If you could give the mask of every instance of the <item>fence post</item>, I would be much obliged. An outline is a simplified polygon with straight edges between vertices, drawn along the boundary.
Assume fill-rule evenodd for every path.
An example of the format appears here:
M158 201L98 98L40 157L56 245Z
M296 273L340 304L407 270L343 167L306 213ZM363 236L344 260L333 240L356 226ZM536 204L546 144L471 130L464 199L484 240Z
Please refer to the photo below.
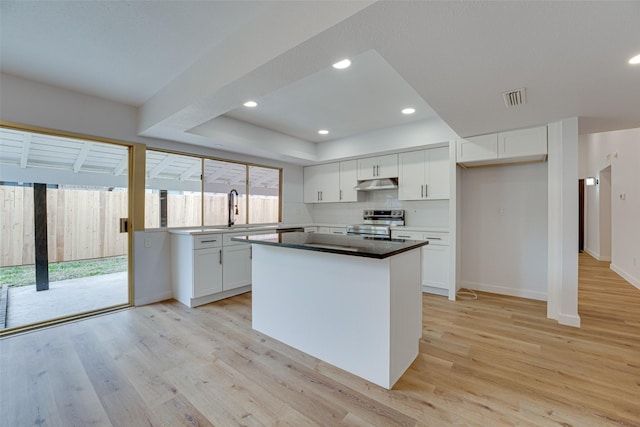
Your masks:
M47 214L46 191L46 184L33 183L34 191L33 190L34 203L34 224L35 248L36 291L49 290L48 257L47 234Z

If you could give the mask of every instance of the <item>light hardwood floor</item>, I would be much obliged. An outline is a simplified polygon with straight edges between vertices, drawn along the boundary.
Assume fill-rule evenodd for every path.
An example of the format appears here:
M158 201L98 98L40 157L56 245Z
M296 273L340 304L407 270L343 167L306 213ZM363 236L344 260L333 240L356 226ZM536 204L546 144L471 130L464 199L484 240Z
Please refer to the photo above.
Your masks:
M251 298L250 293L191 310L173 301L146 306L0 340L0 426L82 426L87 425L124 426L343 425L363 426L412 425L441 426L640 426L640 291L587 255L580 255L580 301L581 329L561 326L545 317L546 303L484 293L475 301L450 302L442 297L424 295L424 326L419 357L391 391L384 390L251 330Z

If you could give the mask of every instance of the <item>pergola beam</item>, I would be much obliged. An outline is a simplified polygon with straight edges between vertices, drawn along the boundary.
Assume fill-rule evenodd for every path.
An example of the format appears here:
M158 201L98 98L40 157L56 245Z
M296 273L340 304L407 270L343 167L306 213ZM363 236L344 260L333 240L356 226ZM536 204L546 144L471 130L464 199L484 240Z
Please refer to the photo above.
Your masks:
M20 168L25 169L27 166L29 155L30 147L32 139L32 134L28 133L23 133L23 144L20 163Z
M119 163L116 167L113 172L113 175L117 176L121 175L128 164L128 156L126 153Z
M184 181L190 178L197 170L201 169L201 161L199 160L196 162L184 172L180 175L179 180L180 181Z
M85 142L76 159L72 168L74 173L79 173L79 172L87 157L93 145L93 143L89 142Z
M156 177L172 163L174 159L174 157L172 154L168 154L165 158L148 173L148 178L152 179Z
M234 166L233 164L229 163L227 163L222 167L215 172L205 177L205 182L210 183L214 182L217 179L223 175Z

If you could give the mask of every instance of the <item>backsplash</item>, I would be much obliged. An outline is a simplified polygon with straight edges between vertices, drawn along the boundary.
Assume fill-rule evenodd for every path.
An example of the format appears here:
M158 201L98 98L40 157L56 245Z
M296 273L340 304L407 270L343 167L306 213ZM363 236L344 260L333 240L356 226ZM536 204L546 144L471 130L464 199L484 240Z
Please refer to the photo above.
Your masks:
M379 190L375 191L365 192L365 200L361 202L313 204L313 219L315 223L340 224L356 224L361 223L363 210L370 209L405 209L405 225L418 226L433 226L444 227L448 226L449 200L417 201L406 201L398 200L398 190Z

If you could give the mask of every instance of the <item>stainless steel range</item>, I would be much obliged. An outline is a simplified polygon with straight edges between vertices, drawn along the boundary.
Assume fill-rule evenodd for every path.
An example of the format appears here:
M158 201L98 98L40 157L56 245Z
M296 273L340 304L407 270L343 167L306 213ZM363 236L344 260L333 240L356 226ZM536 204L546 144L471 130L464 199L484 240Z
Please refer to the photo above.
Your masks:
M401 226L405 224L404 218L405 214L405 210L392 210L365 210L363 213L363 224L347 225L347 235L358 235L375 238L391 238L391 228L394 226Z

